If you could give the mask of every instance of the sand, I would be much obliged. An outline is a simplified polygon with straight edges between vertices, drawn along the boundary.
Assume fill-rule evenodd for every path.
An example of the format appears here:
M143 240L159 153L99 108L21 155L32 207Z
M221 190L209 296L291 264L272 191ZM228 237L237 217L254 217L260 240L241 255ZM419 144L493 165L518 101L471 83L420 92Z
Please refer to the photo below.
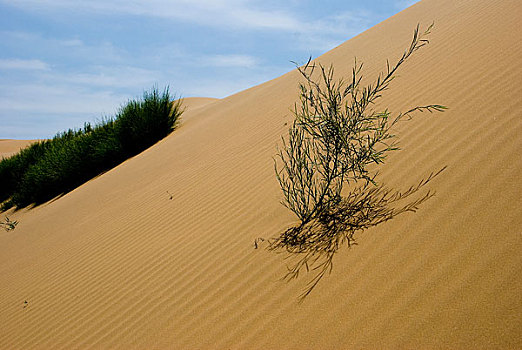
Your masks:
M36 141L37 140L18 140L4 139L0 139L0 159L9 157L10 156L18 152L32 143Z
M12 232L0 232L0 349L222 349L459 348L522 348L522 186L522 121L522 26L522 8L518 0L424 0L318 58L325 64L334 63L339 74L348 74L355 55L364 62L368 77L383 69L387 57L394 61L408 45L414 25L435 22L430 46L411 57L380 104L396 112L417 104L440 103L450 108L443 114L423 114L397 127L402 150L391 155L382 170L381 180L393 188L405 188L446 165L447 169L428 186L437 193L415 213L409 213L357 235L358 246L338 252L333 270L301 305L295 300L309 280L307 274L288 284L280 280L285 271L285 255L254 248L254 238L273 236L295 221L290 212L280 205L281 194L273 172L272 155L291 118L289 111L297 97L298 74L294 72L226 98L186 109L185 121L175 133L141 154L53 202L34 209L7 213L21 224Z

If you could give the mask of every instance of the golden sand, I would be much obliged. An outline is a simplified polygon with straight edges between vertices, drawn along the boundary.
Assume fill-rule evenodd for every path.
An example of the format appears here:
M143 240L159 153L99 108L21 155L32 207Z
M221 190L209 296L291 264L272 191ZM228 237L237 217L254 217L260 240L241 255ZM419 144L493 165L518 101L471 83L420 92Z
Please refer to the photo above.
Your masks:
M408 45L415 25L435 23L430 45L412 56L394 81L380 104L398 112L414 105L437 103L450 107L445 113L419 115L397 127L402 150L391 155L382 170L381 181L394 188L405 188L446 165L447 169L428 186L437 192L416 214L405 214L357 236L358 246L338 252L333 270L301 305L295 301L311 275L289 283L279 280L285 271L284 255L253 248L254 238L274 236L295 220L280 203L281 193L273 172L272 155L291 118L290 110L297 98L298 73L293 72L224 99L189 106L179 129L150 149L55 201L34 209L9 214L20 223L14 231L0 233L0 349L236 349L447 348L522 348L522 155L522 25L522 7L519 0L424 0L318 58L324 64L334 63L339 74L349 74L354 56L365 63L365 76L373 76L385 67L386 57L394 62Z

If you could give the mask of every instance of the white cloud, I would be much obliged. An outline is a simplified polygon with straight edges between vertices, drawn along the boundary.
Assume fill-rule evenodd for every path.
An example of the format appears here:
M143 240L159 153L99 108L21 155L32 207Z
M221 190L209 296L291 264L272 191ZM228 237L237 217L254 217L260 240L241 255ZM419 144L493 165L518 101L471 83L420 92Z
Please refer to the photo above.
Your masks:
M13 46L30 47L33 54L37 56L43 54L58 56L61 58L73 58L83 61L106 61L121 62L123 57L128 54L124 50L107 41L92 43L87 43L77 38L59 39L45 36L41 33L34 32L12 31L0 31L0 36L4 42L10 42Z
M278 9L268 9L261 0L150 0L146 1L138 0L95 0L85 1L63 0L0 0L0 3L21 7L26 11L41 11L60 10L103 13L122 13L134 15L157 17L196 23L202 26L270 30L274 30L298 33L309 33L313 31L323 31L327 34L340 32L355 23L358 28L362 18L371 14L359 14L345 13L332 17L321 19L315 19L303 18L297 15L298 2L285 11Z
M0 0L0 2L12 6L17 6L26 11L38 11L44 13L50 11L66 11L70 13L76 11L81 14L90 13L114 13L154 17L197 24L197 25L221 29L271 31L294 34L297 39L297 46L311 50L328 50L351 37L361 32L376 22L379 17L374 13L358 9L352 12L342 12L333 16L323 17L314 17L314 14L305 14L298 10L304 5L297 1L271 6L262 0L105 0L77 1L73 0ZM409 0L395 0L397 5L401 9L415 1ZM112 48L104 48L110 52Z
M376 14L366 11L361 10L356 12L342 12L335 15L317 19L306 24L306 26L302 26L298 31L294 31L298 45L302 50L326 52L341 44L350 38L362 32L380 19Z
M34 59L27 60L23 59L0 59L0 70L49 70L50 68L48 64L40 60Z
M135 87L137 86L142 87L152 85L161 78L162 73L158 71L150 70L137 67L127 66L91 66L87 71L81 72L75 72L67 74L55 74L48 77L48 80L53 80L59 83L65 83L78 86L101 87L111 87L116 88Z
M85 1L63 0L0 0L3 4L19 7L27 11L35 11L44 12L56 9L71 11L85 11L101 13L125 13L135 15L141 15L174 19L198 23L202 25L253 28L265 28L291 30L298 28L299 23L293 15L279 11L275 11L260 9L254 9L253 2L246 0L150 0L146 1L138 0L95 0Z
M99 89L96 91L79 88L73 88L67 85L57 85L35 82L37 83L18 84L13 86L5 85L0 85L0 129L0 138L19 138L23 139L52 137L58 132L73 128L82 127L84 122L95 122L106 116L114 115L118 107L129 98L125 95L119 95L111 91Z
M237 26L241 27L289 31L299 31L303 25L294 15L280 11L276 11L256 10L244 7L236 8L230 9L228 22L233 26Z
M280 2L273 0L76 0L0 0L1 6L16 6L41 18L67 16L77 16L85 20L98 19L97 15L124 15L137 16L130 20L142 20L144 16L152 18L157 22L184 22L206 28L219 33L221 29L230 30L224 36L241 36L242 44L247 41L240 51L235 51L233 43L207 44L207 36L203 45L184 44L174 38L166 43L147 42L145 46L136 45L129 47L109 35L111 42L96 37L65 33L54 38L42 33L0 31L2 42L12 48L8 58L21 51L30 52L29 59L24 56L0 60L0 69L20 70L0 82L0 120L18 121L51 116L70 121L69 115L84 121L86 116L95 118L113 114L129 97L137 97L146 88L157 85L161 88L167 83L184 96L202 96L223 97L263 82L292 67L283 57L285 67L270 62L269 53L262 52L263 58L255 57L264 44L253 40L268 40L277 36L274 47L282 43L291 46L292 59L300 58L296 51L304 51L303 58L327 51L376 22L379 18L372 12L339 12L330 16L321 16L304 12L303 0ZM44 125L54 132L65 127ZM245 51L251 46L256 48L252 52Z
M220 67L251 68L256 67L258 63L258 59L252 56L246 55L233 55L215 55L205 56L200 59L201 65Z
M126 101L123 97L110 92L101 90L95 91L90 91L80 88L72 88L66 84L56 85L51 85L44 83L28 83L26 84L18 84L14 86L0 85L0 115L6 115L15 114L18 112L27 112L38 111L38 114L62 114L79 112L86 113L91 113L95 116L99 117L105 114L111 114L115 113L114 106Z

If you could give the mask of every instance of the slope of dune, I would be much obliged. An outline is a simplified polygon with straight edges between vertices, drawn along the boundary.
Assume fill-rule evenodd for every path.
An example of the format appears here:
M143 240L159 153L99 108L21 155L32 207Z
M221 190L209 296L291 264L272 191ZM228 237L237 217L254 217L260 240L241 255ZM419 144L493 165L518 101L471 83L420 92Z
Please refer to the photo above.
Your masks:
M274 236L294 221L289 212L279 204L281 194L273 172L272 155L291 118L290 110L297 97L298 74L294 72L229 97L187 110L183 125L160 143L59 199L34 209L7 213L21 224L13 231L0 233L0 349L93 349L314 348L522 348L522 186L522 118L522 26L522 8L518 0L423 0L318 58L324 64L334 63L339 74L349 74L354 56L365 63L365 76L373 76L385 66L386 58L397 59L409 43L414 25L435 23L430 45L408 60L380 104L398 112L413 105L435 103L447 105L450 109L442 114L421 115L397 127L402 149L389 157L380 180L395 188L407 188L431 172L448 166L429 186L437 193L415 214L409 213L357 235L358 246L338 252L333 270L301 305L295 301L310 276L288 283L279 280L285 271L285 255L253 248L254 238Z
M22 140L4 139L0 139L0 159L9 157L10 156L18 152L22 149L28 146L32 143L36 141L34 140Z
M183 98L183 106L188 110L186 111L190 110L190 114L195 114L199 108L203 107L209 104L220 100L216 98L196 97L186 97L188 98Z
M198 115L198 111L204 107L207 107L220 100L216 98L200 97L187 97L189 98L183 98L182 104L183 102L184 113L181 122L183 125L191 121L193 117Z

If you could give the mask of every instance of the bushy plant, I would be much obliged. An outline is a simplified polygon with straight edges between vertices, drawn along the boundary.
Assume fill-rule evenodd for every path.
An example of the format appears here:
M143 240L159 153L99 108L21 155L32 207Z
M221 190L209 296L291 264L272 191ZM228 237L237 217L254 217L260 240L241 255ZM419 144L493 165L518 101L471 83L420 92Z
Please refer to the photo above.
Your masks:
M120 111L116 119L116 128L121 145L127 154L133 155L149 147L160 139L165 138L175 127L182 110L180 102L172 103L168 93L161 94L155 89L150 92L145 92L142 100L138 100L129 101Z
M162 94L155 88L150 92L145 92L142 100L132 100L118 112L114 118L104 120L97 125L85 124L83 129L69 131L56 135L53 139L35 143L17 154L0 162L0 202L4 210L13 206L20 208L32 204L40 204L57 196L68 192L92 178L117 165L126 159L139 153L173 131L179 118L183 111L181 99L173 102L167 88Z
M388 88L398 69L413 53L428 43L426 36L430 33L431 25L421 34L417 25L411 44L394 66L387 61L385 72L379 74L373 83L361 87L362 65L355 62L350 79L335 78L333 65L326 67L309 61L303 66L297 68L304 80L299 86L299 101L294 110L294 120L287 137L283 139L275 161L275 172L284 197L283 204L297 216L300 222L269 242L269 249L283 249L300 257L297 263L289 269L288 278L297 277L301 269L315 268L318 272L301 297L308 295L327 271L331 270L333 255L344 244L350 245L354 243L354 233L388 220L401 213L416 210L419 205L431 196L431 192L400 206L400 201L413 195L430 181L439 171L404 192L389 190L377 181L377 171L375 166L384 162L388 153L398 149L397 140L391 129L400 121L411 118L415 112L442 111L445 107L437 104L415 107L394 116L389 110L377 111L373 109L374 104Z
M30 166L34 165L37 161L46 151L50 144L50 140L45 140L43 141L39 141L24 149L18 153L8 158L5 158L0 161L0 203L6 201L13 193L19 181Z

